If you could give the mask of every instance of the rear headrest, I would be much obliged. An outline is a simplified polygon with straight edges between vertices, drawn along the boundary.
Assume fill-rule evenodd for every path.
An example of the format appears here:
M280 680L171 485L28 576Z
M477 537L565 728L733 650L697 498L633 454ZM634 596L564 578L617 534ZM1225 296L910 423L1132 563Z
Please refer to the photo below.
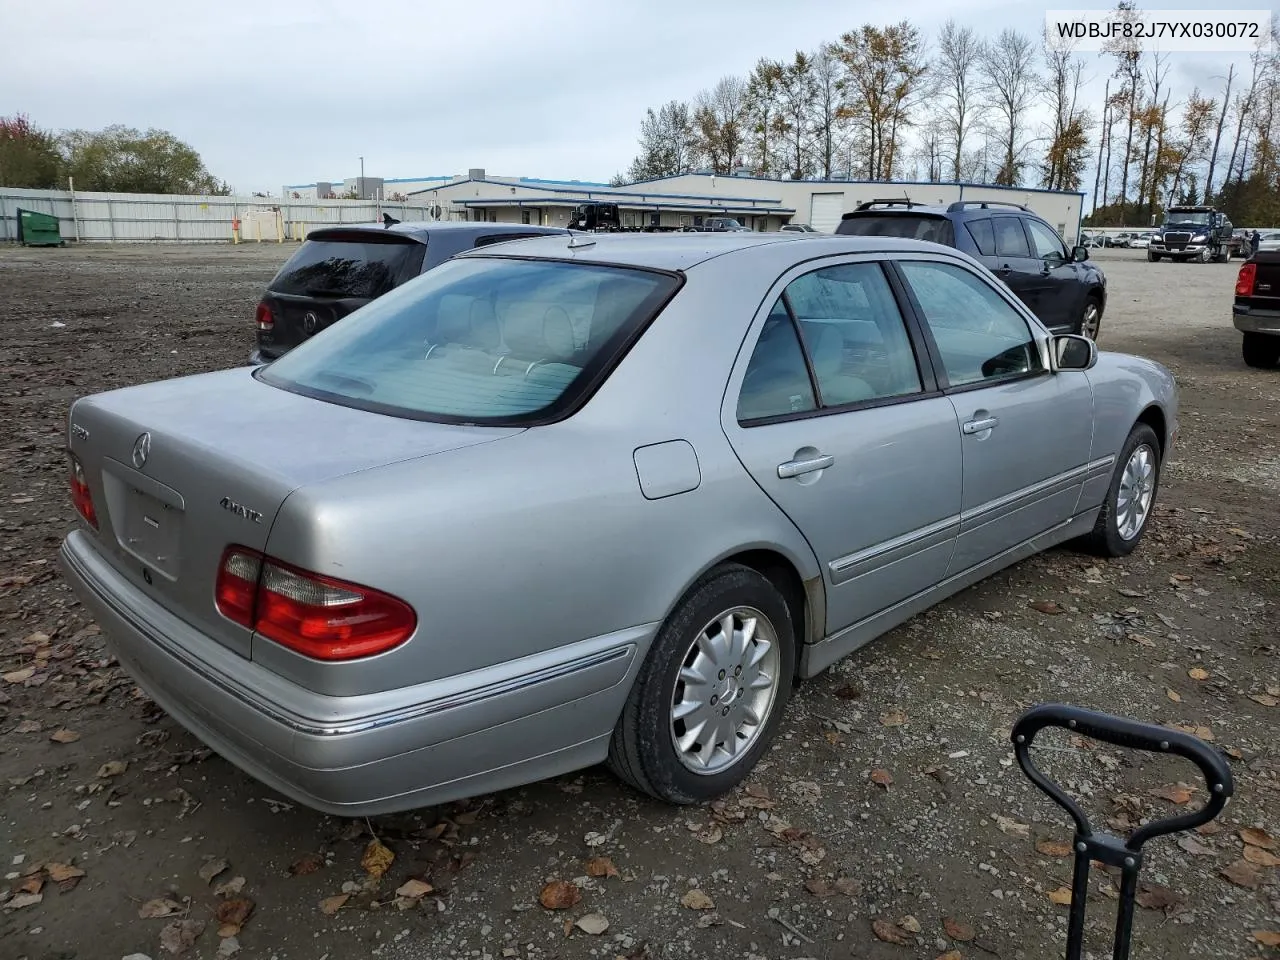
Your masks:
M441 298L438 308L433 340L438 343L470 343L470 313L472 298L457 294L448 294Z
M543 320L543 337L547 360L564 362L573 358L575 351L575 337L573 325L566 310L558 306L551 306L546 310Z
M493 352L499 347L501 340L501 332L493 306L488 299L477 298L472 302L470 310L470 343L477 348Z
M535 305L525 304L513 305L504 309L503 337L508 351L516 357L531 361L546 359L546 348L543 331L543 311Z

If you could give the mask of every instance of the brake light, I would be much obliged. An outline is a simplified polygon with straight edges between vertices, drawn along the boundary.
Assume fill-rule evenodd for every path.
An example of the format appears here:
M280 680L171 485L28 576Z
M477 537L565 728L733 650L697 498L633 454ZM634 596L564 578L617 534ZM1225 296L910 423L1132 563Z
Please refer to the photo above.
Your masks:
M261 302L257 305L256 312L256 321L257 329L261 331L271 331L274 326L274 315L269 305L265 302Z
M242 547L231 547L224 553L215 588L216 606L224 616L283 646L313 658L326 661L345 661L382 653L406 641L417 627L416 613L402 601L380 591L306 571Z
M1257 268L1254 262L1246 262L1239 270L1235 291L1236 296L1248 297L1253 295Z
M70 465L70 475L69 480L72 501L78 513L94 529L99 528L92 496L83 467L78 458L73 455L69 455Z

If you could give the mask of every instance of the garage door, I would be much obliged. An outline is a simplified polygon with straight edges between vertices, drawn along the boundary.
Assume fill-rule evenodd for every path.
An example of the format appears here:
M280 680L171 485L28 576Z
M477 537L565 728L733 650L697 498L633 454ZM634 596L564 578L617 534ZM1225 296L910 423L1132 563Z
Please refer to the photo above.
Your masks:
M809 223L817 231L825 233L834 233L840 221L843 212L844 200L844 193L812 193Z

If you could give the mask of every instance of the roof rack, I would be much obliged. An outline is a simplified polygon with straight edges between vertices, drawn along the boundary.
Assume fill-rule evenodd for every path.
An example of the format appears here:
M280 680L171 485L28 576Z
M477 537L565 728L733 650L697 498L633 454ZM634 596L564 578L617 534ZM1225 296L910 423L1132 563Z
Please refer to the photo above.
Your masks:
M905 198L889 198L885 199L875 199L862 203L855 209L859 211L870 209L875 205L904 206L909 208L917 206L926 206L923 203L915 202Z
M1007 201L985 200L957 200L947 207L947 212L956 212L964 210L968 206L977 206L983 209L986 209L992 206L1011 207L1024 211L1029 212L1029 208L1024 205Z

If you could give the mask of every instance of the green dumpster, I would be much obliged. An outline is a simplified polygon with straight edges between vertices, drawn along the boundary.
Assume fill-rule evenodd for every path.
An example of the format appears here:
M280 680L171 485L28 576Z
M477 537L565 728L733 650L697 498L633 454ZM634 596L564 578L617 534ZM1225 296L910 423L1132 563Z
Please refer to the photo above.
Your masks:
M59 220L56 216L18 208L18 241L27 246L61 246L65 245L60 233Z

